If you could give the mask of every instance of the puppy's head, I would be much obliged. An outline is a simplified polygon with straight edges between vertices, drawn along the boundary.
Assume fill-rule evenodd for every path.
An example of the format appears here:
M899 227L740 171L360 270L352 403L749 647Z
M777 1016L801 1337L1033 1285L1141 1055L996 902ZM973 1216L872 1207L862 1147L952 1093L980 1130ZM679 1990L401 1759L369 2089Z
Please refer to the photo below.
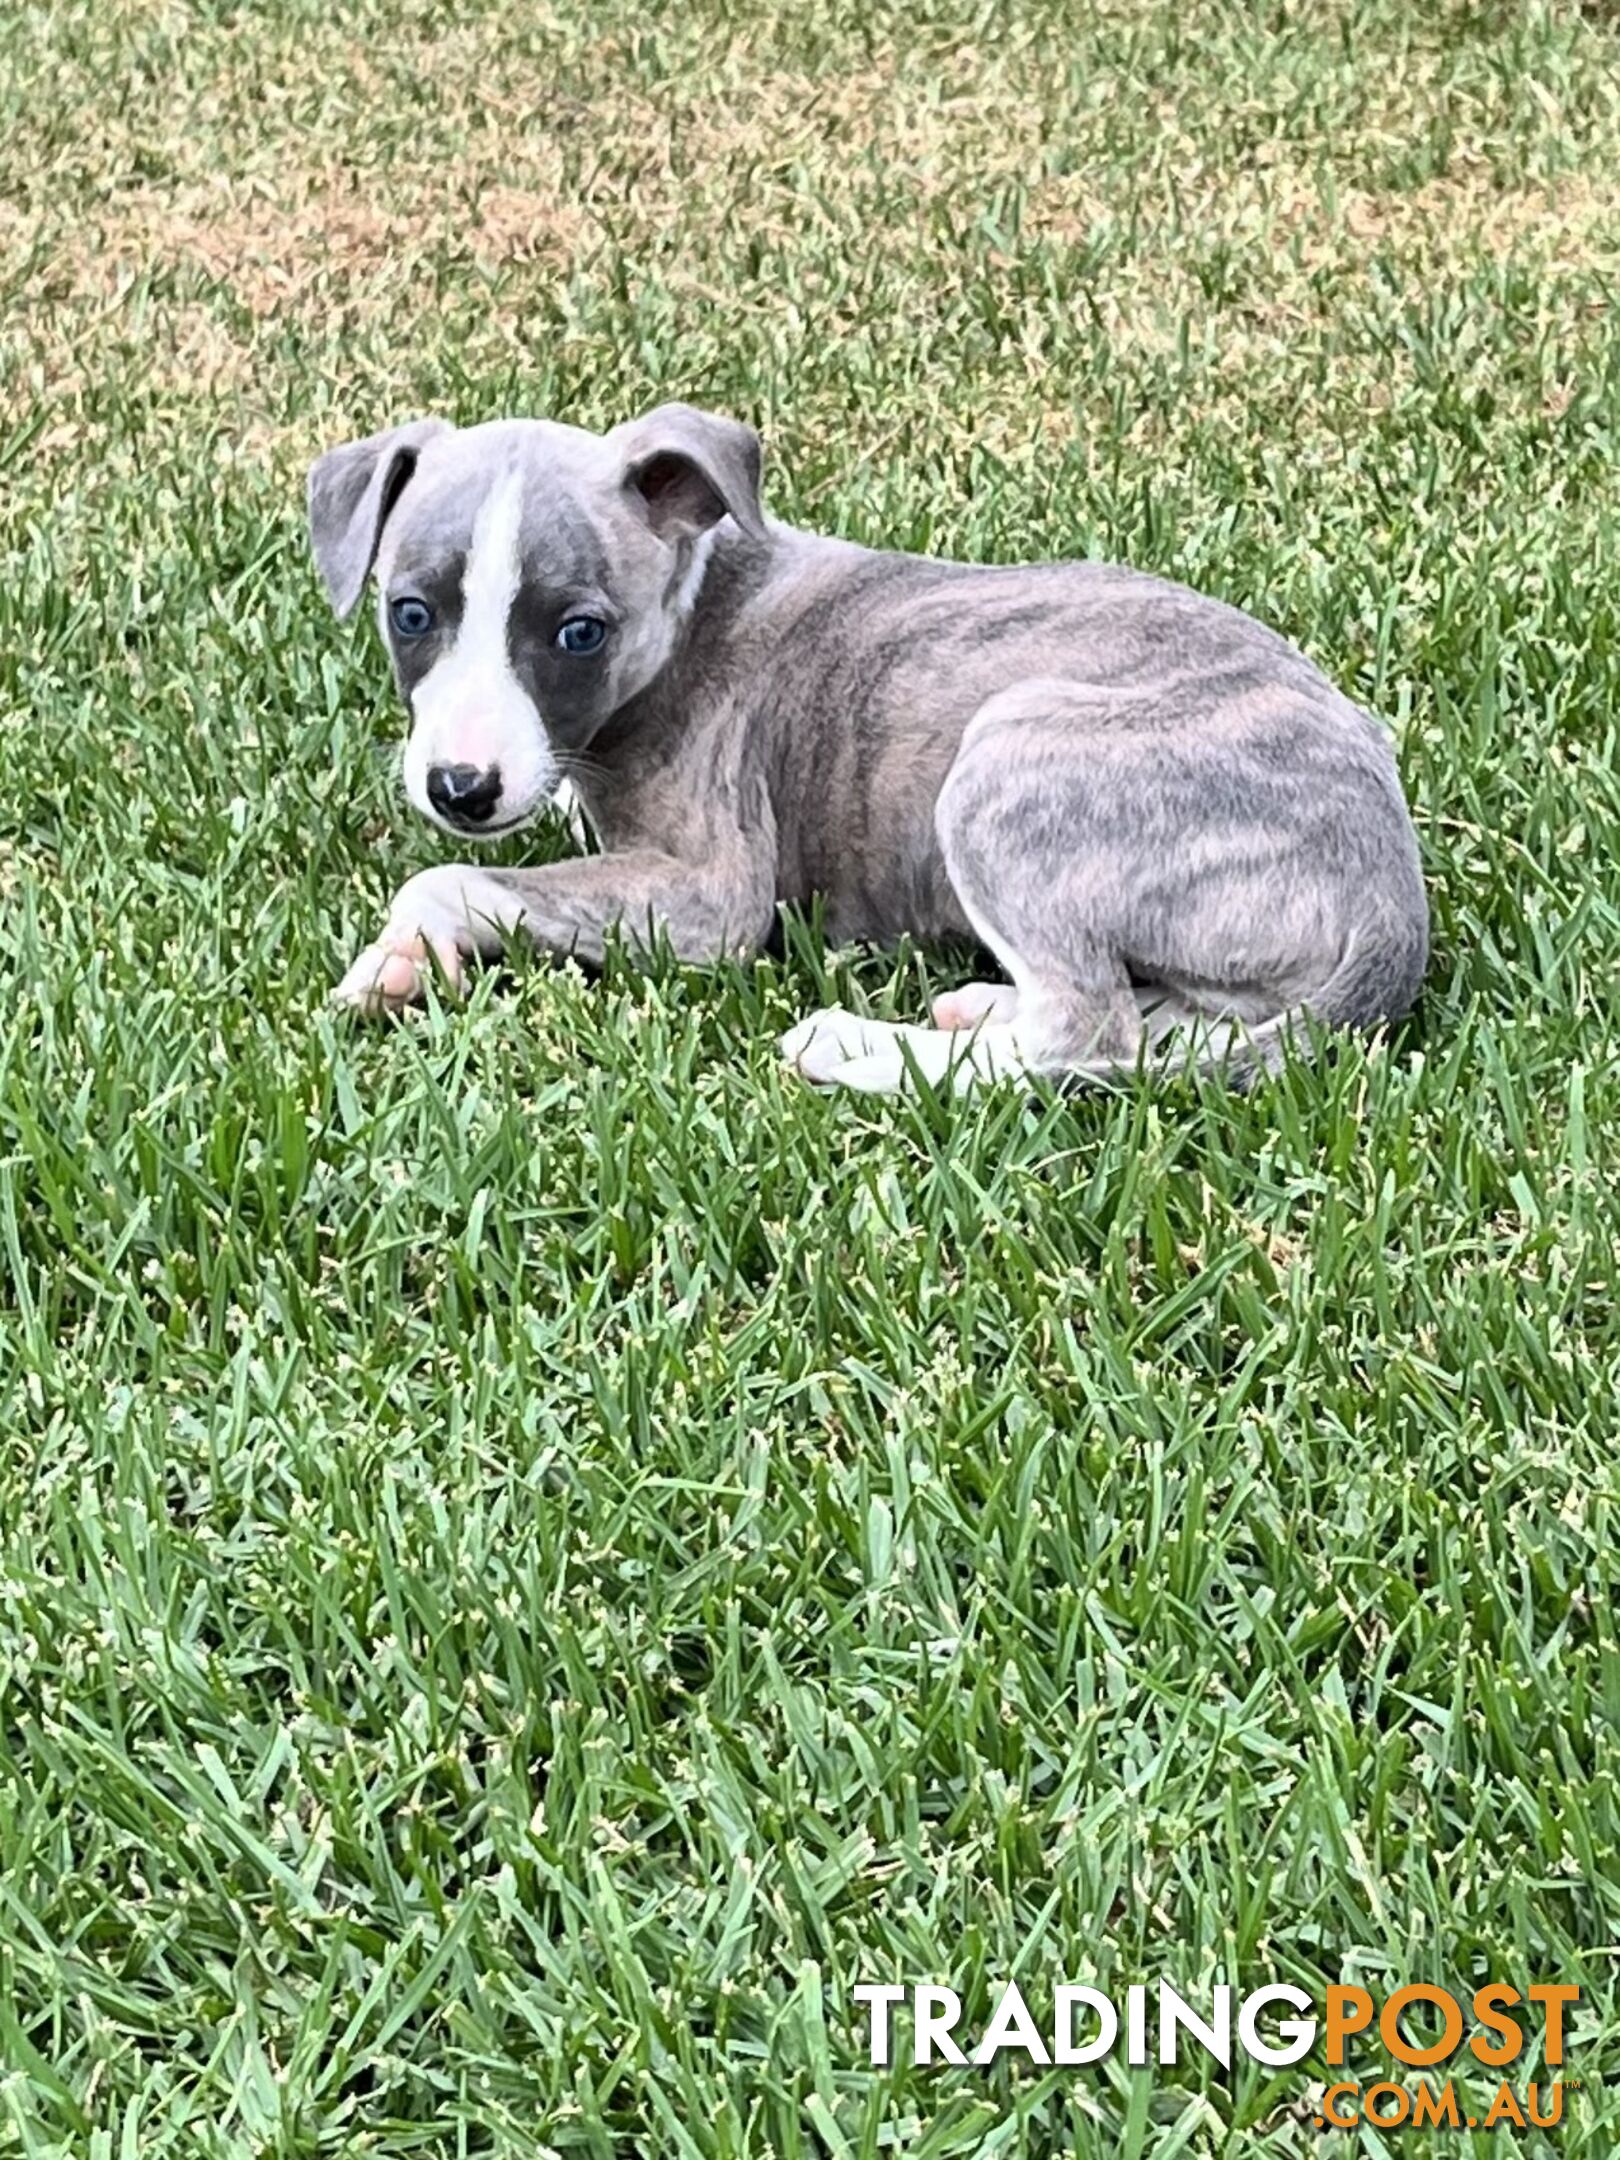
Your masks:
M738 422L671 404L604 436L544 421L497 422L460 431L436 420L417 421L326 453L309 472L309 517L315 559L338 615L350 614L375 571L381 627L412 722L404 764L406 791L422 813L455 833L494 837L526 821L558 788L570 754L584 751L607 720L654 679L668 661L694 602L715 528L728 517L749 536L763 539L757 436Z

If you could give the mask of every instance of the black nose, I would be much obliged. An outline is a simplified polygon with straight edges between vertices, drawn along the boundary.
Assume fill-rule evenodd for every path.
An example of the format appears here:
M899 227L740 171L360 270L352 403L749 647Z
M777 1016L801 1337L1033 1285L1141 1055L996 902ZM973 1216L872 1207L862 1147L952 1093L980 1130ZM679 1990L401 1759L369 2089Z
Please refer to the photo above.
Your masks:
M481 769L466 765L437 765L430 768L427 777L427 793L431 805L440 815L454 822L474 825L489 822L501 795L501 774L498 766Z

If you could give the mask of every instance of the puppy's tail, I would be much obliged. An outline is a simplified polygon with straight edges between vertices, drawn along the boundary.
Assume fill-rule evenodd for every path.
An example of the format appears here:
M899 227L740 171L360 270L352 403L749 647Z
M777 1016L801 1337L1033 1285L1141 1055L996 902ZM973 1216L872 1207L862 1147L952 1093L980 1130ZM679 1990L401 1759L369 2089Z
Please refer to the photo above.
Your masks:
M1218 1078L1237 1090L1246 1090L1263 1075L1281 1070L1291 1041L1301 1049L1310 1045L1306 1022L1341 1030L1367 1029L1407 1013L1418 995L1428 959L1428 926L1426 906L1415 913L1363 922L1352 934L1333 973L1312 994L1252 1027L1219 1018L1190 1035L1177 1030L1147 1062L1160 1066L1169 1077L1181 1072ZM1122 1081L1142 1069L1117 1059L1070 1064L1063 1071L1072 1084Z

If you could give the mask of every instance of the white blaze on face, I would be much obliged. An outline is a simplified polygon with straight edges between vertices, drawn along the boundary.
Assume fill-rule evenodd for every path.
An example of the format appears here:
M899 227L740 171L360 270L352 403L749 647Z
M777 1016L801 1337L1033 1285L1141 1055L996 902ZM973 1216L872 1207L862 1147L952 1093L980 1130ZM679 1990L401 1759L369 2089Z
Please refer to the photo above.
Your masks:
M435 765L500 769L503 789L491 823L497 829L530 813L551 794L559 777L536 710L512 671L508 645L508 620L521 580L522 480L513 473L496 482L477 513L463 580L461 620L451 645L416 686L413 698L413 725L404 760L405 789L415 806L431 818L426 776Z

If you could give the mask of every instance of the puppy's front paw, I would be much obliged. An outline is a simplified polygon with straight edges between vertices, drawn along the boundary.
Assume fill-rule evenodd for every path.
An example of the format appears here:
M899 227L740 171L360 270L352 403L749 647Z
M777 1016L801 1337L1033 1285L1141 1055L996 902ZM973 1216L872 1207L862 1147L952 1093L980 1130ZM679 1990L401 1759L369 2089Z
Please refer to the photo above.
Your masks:
M331 993L330 1003L373 1018L423 1002L436 960L444 987L458 996L464 988L465 964L454 940L445 936L430 940L420 934L387 933L361 953Z

